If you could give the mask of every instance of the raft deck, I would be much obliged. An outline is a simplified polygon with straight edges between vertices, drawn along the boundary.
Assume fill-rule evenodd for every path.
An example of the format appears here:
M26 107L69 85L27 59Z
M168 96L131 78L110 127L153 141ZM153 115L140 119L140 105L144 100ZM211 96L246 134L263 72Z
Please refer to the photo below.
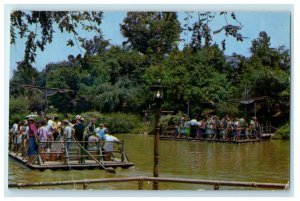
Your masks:
M24 164L28 167L32 169L37 169L41 170L50 169L63 169L67 170L74 169L89 169L98 168L102 169L111 168L115 168L119 167L124 168L128 168L135 165L133 163L128 161L128 159L123 149L123 142L114 143L110 146L114 147L111 151L107 152L103 151L103 146L100 142L93 145L96 149L92 151L89 151L82 146L79 141L73 141L68 144L69 148L66 150L67 144L60 141L53 141L55 142L39 143L38 147L38 151L31 163L28 163L28 157L26 154L27 147L24 144L17 149L13 144L8 156ZM49 146L52 150L49 152L45 151L42 147ZM117 158L118 155L121 158Z
M12 152L8 155L12 158L22 163L28 167L32 169L37 169L41 170L50 169L54 170L61 169L67 170L74 169L92 169L96 168L105 169L102 167L109 168L115 168L119 167L124 168L128 168L135 165L131 162L121 162L121 161L117 159L113 159L112 161L104 161L102 162L103 166L99 165L96 161L92 160L87 160L86 159L84 163L79 163L79 161L70 161L70 163L65 165L64 161L47 161L43 162L40 164L27 164L27 159L21 159L24 158L20 155L14 155L17 153L13 152Z
M160 136L160 140L166 140L181 141L198 142L213 142L230 143L252 143L261 141L261 139L242 139L238 140L228 139L217 139L201 138L197 138L183 137L165 136Z

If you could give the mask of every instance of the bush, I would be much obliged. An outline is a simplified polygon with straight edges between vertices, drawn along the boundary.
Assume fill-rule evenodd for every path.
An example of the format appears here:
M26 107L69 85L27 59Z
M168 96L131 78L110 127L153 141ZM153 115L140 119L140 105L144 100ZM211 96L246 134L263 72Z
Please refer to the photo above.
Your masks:
M181 116L182 115L173 115L167 114L169 115L165 115L160 118L160 124L162 129L164 129L169 126L172 125L177 125L180 120Z
M289 139L290 137L290 131L289 124L287 123L285 124L278 129L275 133L275 135L280 137L282 139Z
M27 114L28 116L29 110L28 112L29 102L26 98L22 97L15 97L11 96L10 98L9 105L9 126L11 126L16 118L19 118L20 120L24 119Z
M119 113L104 114L97 112L85 112L87 113L82 113L81 116L84 117L86 122L89 122L91 118L95 117L97 120L97 124L96 122L97 127L100 123L106 124L109 130L113 133L128 133L135 129L139 127L141 127L142 122L140 116L131 114Z

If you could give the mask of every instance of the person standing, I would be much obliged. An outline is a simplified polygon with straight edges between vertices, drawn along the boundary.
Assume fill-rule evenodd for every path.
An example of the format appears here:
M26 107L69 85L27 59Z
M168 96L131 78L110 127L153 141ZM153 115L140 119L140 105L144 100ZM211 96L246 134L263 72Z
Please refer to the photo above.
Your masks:
M104 146L103 147L104 151L104 155L106 155L105 160L111 160L113 148L114 147L114 143L118 143L119 142L118 138L114 137L116 136L111 135L108 133L106 133L104 138L105 142Z
M209 116L206 122L206 135L208 136L205 136L209 139L211 139L213 137L214 131L213 132L214 125L214 121L212 116Z
M27 163L30 164L32 163L36 153L38 141L38 136L37 131L38 129L36 127L34 122L35 122L33 118L28 118L28 129L29 127L28 134L28 148L27 152L28 156L28 160Z
M90 136L94 134L95 133L96 125L95 127L96 119L94 117L92 118L91 119L86 128L86 134L84 138L85 138L85 142L87 142ZM85 146L86 150L87 148L87 143L85 143L86 148Z
M23 132L22 129L23 123L21 120L18 125L17 141L17 151L18 151L22 148L23 142L23 134L22 136Z
M41 126L42 127L38 128L38 134L39 140L41 144L40 148L41 148L42 151L45 151L46 145L46 141L47 143L48 137L49 135L48 130L46 126L46 122L45 121L41 121Z
M195 138L197 134L197 129L198 131L199 124L196 118L197 117L193 117L190 121L190 136L191 138Z
M25 120L24 120L20 126L20 129L19 130L21 137L22 135L21 146L23 146L22 152L22 156L25 156L27 154L28 144L28 139L29 133L28 135L29 130L28 123L27 119Z
M54 142L56 139L57 141L59 134L60 136L61 128L61 122L60 122L58 117L56 115L53 119L53 123L52 125L53 131L52 133Z
M63 119L63 141L64 141L66 145L66 149L69 151L71 140L73 136L72 133L73 135L72 126L71 128L70 123L69 121L65 119L64 121Z
M83 143L84 130L85 128L83 124L83 120L81 116L79 115L77 115L75 119L76 119L76 122L74 126L75 132L75 136L74 136L77 141L80 141L80 143L83 147L84 144Z
M10 141L13 145L14 152L15 151L17 151L17 138L19 131L18 133L19 129L19 125L18 125L20 121L18 118L16 118L12 127L10 131L11 134Z
M235 122L234 120L232 124L233 126L233 141L237 141L240 140L240 129L239 118L235 118Z

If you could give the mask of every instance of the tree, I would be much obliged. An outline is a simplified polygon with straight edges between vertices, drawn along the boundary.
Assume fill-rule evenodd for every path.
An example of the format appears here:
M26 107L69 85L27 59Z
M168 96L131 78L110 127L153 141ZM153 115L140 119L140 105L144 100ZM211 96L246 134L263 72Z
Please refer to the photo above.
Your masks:
M259 33L259 37L258 38L253 40L252 42L252 46L250 48L250 52L252 53L253 57L254 55L259 57L261 58L265 56L268 51L270 51L270 47L271 43L270 42L270 38L265 31L263 31Z
M287 50L283 47L275 48L271 48L270 38L265 31L259 33L258 38L253 40L250 49L252 54L249 60L243 66L241 85L242 87L247 86L250 97L268 96L269 98L267 102L262 106L258 113L263 114L270 120L272 118L273 122L277 121L278 125L284 123L289 119L290 83L290 61L289 50Z
M127 40L123 44L135 49L144 54L150 54L163 55L169 52L173 49L177 48L177 44L179 41L179 35L181 31L180 24L177 18L177 14L173 12L128 12L126 17L121 25L121 31L123 35Z
M238 41L242 41L246 38L239 32L242 28L242 24L238 21L235 13L233 12L230 13L230 17L228 17L228 12L219 12L219 16L222 16L224 19L224 25L216 30L212 30L211 24L218 15L218 12L206 12L202 13L197 11L197 18L194 23L190 27L189 22L194 18L191 13L187 12L187 17L183 19L187 22L183 25L183 30L185 30L185 35L188 35L191 30L192 34L189 46L193 48L194 50L199 49L210 46L212 41L212 34L218 34L223 31L226 37L230 36L234 37ZM224 50L226 49L225 44L225 38L221 43L222 49ZM189 41L187 36L186 45ZM231 21L228 19L231 18Z
M105 50L110 44L108 40L103 40L105 39L101 36L94 36L94 38L89 40L83 39L84 38L80 38L78 39L82 42L81 46L86 50L85 54L87 55L91 55L100 54L104 52Z
M73 92L63 93L57 93L49 98L49 105L52 105L57 108L60 112L65 113L72 111L78 106L79 106L78 101L79 99L77 95L78 91L80 88L80 63L63 62L61 63L47 65L45 70L46 76L46 86L53 88L60 88L74 90Z
M74 46L74 40L77 45L78 41L84 42L86 40L84 38L80 38L76 28L79 27L84 30L89 31L96 31L97 34L101 35L101 30L97 27L101 24L103 13L101 12L91 12L83 11L85 12L73 11L13 11L10 16L11 23L10 26L10 30L11 44L15 44L17 37L26 38L26 44L23 61L18 63L19 70L23 71L27 68L31 67L31 63L35 62L36 53L37 49L44 50L46 45L52 42L53 36L56 30L55 25L57 25L58 29L61 33L65 32L69 33L73 35L73 37L67 41L67 45Z
M225 63L224 56L215 56L218 55L214 45L213 47L204 48L194 53L192 53L188 50L180 52L173 51L160 65L150 66L146 71L144 76L145 84L146 86L150 86L156 79L160 78L164 87L165 85L164 108L176 111L178 110L186 111L187 102L192 103L192 112L200 112L207 108L215 109L218 104L224 102L229 101L233 96L235 89L227 79L225 74L219 72L218 64Z

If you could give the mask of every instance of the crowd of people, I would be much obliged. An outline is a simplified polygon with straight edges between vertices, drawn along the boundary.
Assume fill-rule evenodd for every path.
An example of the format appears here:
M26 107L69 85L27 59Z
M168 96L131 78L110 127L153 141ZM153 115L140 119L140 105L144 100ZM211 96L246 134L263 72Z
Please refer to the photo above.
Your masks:
M110 152L112 151L114 142L120 142L116 137L111 135L108 130L105 124L101 124L98 126L96 126L96 119L92 117L90 122L86 123L85 122L84 118L79 115L77 115L74 119L70 120L64 119L61 122L57 116L51 118L45 117L39 120L28 115L23 122L16 118L10 132L10 138L13 151L18 152L21 147L25 147L25 151L28 156L28 163L31 163L34 158L32 158L36 155L38 148L42 151L50 152L53 147L51 142L55 141L59 141L64 142L61 144L66 144L66 149L70 150L69 149L71 141L77 141L84 148L89 151L94 151L98 149L97 145L102 141L105 142L103 147L103 151Z
M214 115L208 115L202 119L197 119L196 117L190 118L185 115L182 115L178 123L175 127L175 135L179 138L188 136L192 138L203 139L219 139L226 140L231 139L238 140L242 137L244 138L248 138L248 136L254 136L255 138L259 138L259 124L256 117L252 117L248 124L244 117L238 118L232 118L227 115L222 118Z

